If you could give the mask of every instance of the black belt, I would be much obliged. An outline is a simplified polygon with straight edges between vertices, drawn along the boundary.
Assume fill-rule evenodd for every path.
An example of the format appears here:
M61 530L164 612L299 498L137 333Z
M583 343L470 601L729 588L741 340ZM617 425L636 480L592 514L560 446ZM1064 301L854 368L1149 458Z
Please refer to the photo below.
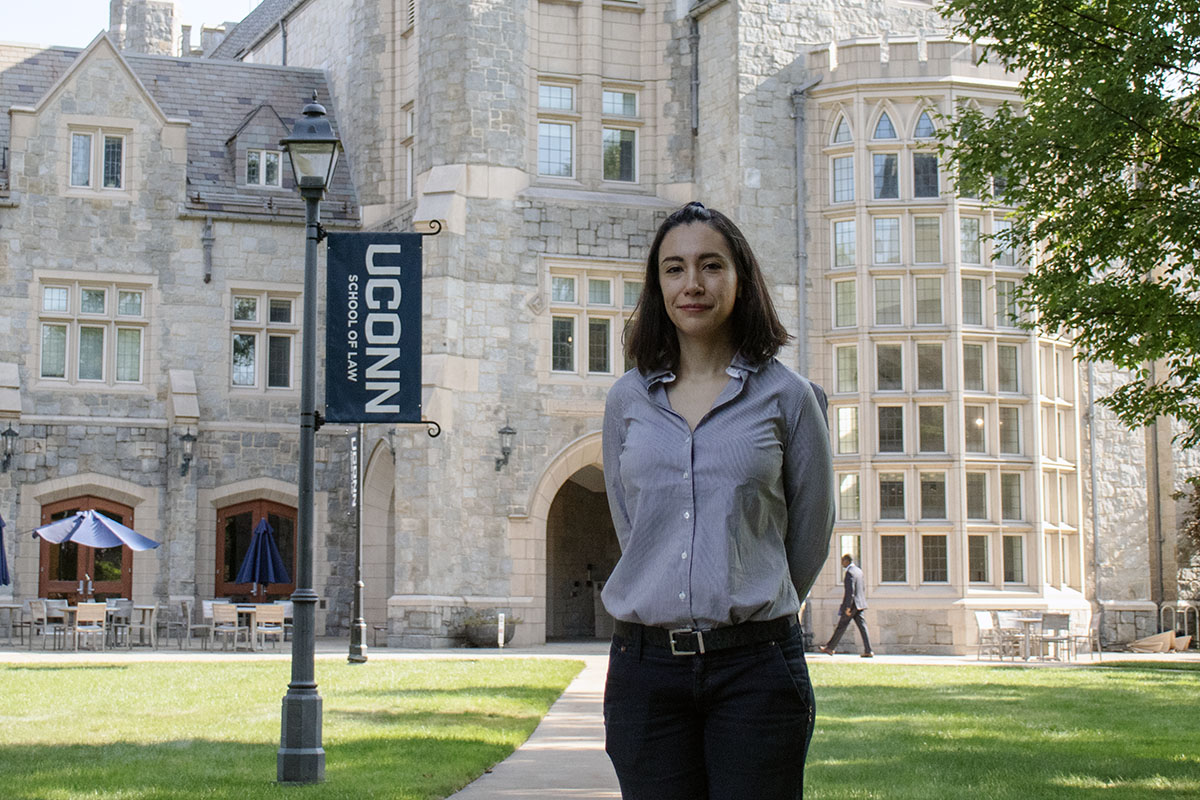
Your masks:
M797 621L794 614L767 621L742 623L730 626L699 630L688 628L669 629L616 620L614 627L615 635L634 641L639 640L644 644L669 649L673 655L683 656L701 654L769 641L787 638Z

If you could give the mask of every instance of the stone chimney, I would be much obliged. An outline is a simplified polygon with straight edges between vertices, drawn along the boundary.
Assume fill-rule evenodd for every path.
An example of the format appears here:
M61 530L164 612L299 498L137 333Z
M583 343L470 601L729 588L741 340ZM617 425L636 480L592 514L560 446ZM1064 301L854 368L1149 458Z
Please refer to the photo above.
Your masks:
M226 22L222 25L216 27L202 26L201 31L201 40L200 49L204 55L210 54L224 39L227 33L233 29L238 23L234 22Z
M165 55L175 55L174 43L179 37L173 0L110 0L110 20L109 35L119 49L130 52Z

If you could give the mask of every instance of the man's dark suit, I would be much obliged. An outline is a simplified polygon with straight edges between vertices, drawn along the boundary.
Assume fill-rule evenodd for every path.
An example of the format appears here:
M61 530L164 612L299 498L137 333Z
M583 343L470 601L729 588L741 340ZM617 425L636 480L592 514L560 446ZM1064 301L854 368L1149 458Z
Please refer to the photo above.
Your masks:
M846 569L844 580L844 595L839 611L839 620L833 635L824 649L829 652L834 650L852 618L856 624L860 633L864 654L872 654L866 623L861 613L867 608L862 570L852 562Z

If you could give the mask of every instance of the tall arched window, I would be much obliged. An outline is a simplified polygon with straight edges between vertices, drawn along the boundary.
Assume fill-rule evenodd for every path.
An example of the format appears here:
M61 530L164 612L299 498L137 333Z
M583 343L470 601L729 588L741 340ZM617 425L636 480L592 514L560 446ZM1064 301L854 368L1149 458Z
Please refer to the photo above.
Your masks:
M214 596L238 599L286 599L295 589L295 545L296 509L263 499L225 507L218 512ZM236 583L235 578L249 549L254 529L264 517L270 526L284 563L288 570L291 583L255 587L248 583Z

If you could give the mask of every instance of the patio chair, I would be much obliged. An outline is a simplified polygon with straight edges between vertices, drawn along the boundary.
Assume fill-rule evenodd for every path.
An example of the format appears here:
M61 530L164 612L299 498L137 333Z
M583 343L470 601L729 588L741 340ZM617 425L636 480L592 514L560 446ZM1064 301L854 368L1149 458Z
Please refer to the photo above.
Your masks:
M974 612L979 632L977 660L981 660L984 653L993 654L1002 661L1006 655L1016 656L1017 650L1017 642L1004 634L994 621L991 611L983 610L978 610Z
M1071 644L1077 657L1080 645L1086 645L1089 653L1089 658L1096 657L1102 661L1102 647L1099 627L1100 619L1099 614L1088 614L1086 619L1072 615L1070 626L1070 632Z
M30 624L29 649L32 650L34 637L41 635L44 651L48 634L57 650L59 646L58 642L61 635L64 639L64 645L66 628L64 623L57 620L50 620L46 605L47 601L43 599L32 599L30 603Z
M105 602L107 613L107 623L111 642L113 646L120 646L123 641L128 641L129 631L132 615L132 601L124 598L107 598Z
M126 647L132 649L134 637L141 641L144 634L152 650L157 648L157 626L158 604L157 601L141 608L131 610L131 615L126 634Z
M236 649L239 638L244 631L246 635L246 642L250 644L250 634L249 627L239 623L237 606L233 604L214 602L212 606L213 634L223 636L227 650L231 636L233 641L234 649Z
M280 605L284 608L284 617L283 630L284 628L283 640L288 641L290 633L293 627L293 602L290 600L280 601Z
M178 637L180 649L184 649L185 645L189 648L195 633L199 632L203 649L207 650L212 637L213 628L211 613L211 601L202 601L209 603L209 615L197 622L194 613L195 601L191 599L181 599L178 605L178 619L168 620L168 642L172 631L176 633Z
M13 624L17 631L18 635L18 642L23 644L26 636L31 628L31 616L30 605L32 601L29 599L22 600L22 606L19 619L15 620Z
M1054 659L1062 660L1063 649L1066 648L1068 661L1071 653L1071 641L1069 631L1069 613L1043 613L1039 632L1035 636L1035 642L1039 659L1049 657L1052 649Z
M77 651L79 647L79 640L82 635L84 638L99 637L101 651L105 649L107 634L107 605L102 602L82 602L77 605L74 620L70 630L73 640L73 649Z
M284 624L284 608L282 604L258 604L256 608L256 623L255 634L258 644L258 649L262 649L266 637L273 636L277 643L283 640Z
M1014 658L1019 655L1023 646L1024 632L1022 625L1018 620L1021 616L1020 612L1012 611L995 611L994 615L1001 638L1014 648Z

